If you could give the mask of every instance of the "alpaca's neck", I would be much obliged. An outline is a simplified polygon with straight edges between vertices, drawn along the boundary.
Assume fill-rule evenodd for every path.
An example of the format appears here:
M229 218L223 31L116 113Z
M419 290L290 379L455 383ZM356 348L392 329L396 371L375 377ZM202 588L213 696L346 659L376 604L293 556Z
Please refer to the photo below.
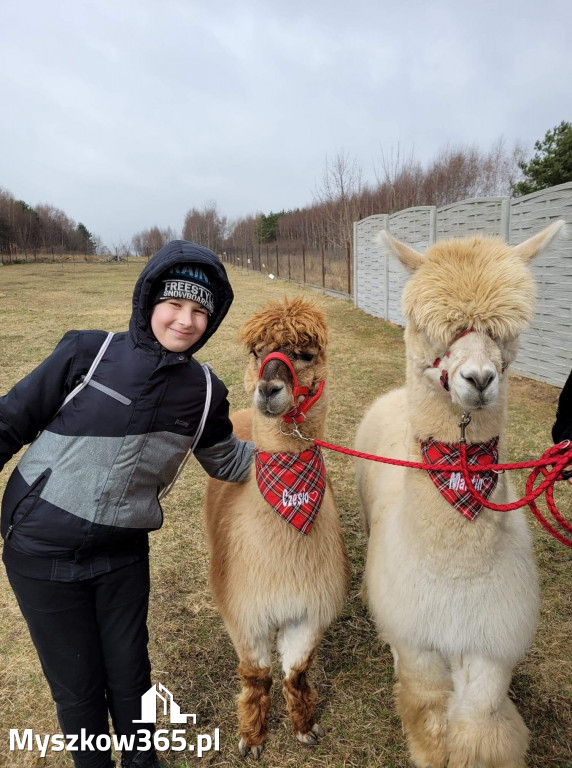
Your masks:
M435 387L433 383L417 373L408 369L407 386L407 403L409 427L409 438L414 441L425 440L432 437L437 440L449 443L458 443L460 435L459 423L463 412L463 407L453 403L449 394ZM476 409L470 412L471 422L467 428L466 435L468 442L483 442L495 436L503 434L506 422L507 406L507 377L500 384L498 398L494 404L483 409Z
M295 437L284 434L282 432L290 433L296 425L292 424L283 424L282 417L271 418L262 414L254 406L252 424L252 439L257 449L272 453L279 452L285 452L300 453L306 450L311 446L311 442ZM297 427L300 433L310 440L324 438L326 416L327 410L327 395L325 386L322 396L307 413L305 421Z

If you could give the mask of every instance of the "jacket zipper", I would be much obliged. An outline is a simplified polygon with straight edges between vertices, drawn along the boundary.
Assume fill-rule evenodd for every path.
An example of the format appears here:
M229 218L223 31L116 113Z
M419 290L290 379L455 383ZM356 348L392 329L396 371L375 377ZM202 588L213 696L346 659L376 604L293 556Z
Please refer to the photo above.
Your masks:
M30 488L22 498L18 501L13 510L12 517L13 518L19 505L33 492L42 481L44 479L51 474L51 471L47 470L36 479ZM17 523L11 523L6 532L5 540L8 540L13 532L13 530L20 526L28 517L35 508L40 498L39 496L31 507Z

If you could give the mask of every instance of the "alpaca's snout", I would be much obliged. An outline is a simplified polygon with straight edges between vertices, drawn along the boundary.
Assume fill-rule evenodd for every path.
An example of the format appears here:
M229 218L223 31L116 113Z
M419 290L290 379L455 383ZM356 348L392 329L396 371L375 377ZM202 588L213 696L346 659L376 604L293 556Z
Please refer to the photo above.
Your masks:
M263 413L270 416L277 416L289 410L292 406L292 401L290 391L283 380L275 378L267 379L263 379L259 380L255 391L254 404L257 409Z
M494 380L496 376L496 371L492 367L481 370L473 369L466 371L461 371L460 374L464 379L480 393L484 392Z
M469 409L486 407L492 405L497 400L499 384L499 375L494 365L490 362L482 365L477 365L470 363L461 366L453 377L453 384L451 388L454 400L464 407Z
M284 382L276 379L268 381L261 380L258 385L258 390L261 396L265 397L267 400L271 398L280 394L285 388Z

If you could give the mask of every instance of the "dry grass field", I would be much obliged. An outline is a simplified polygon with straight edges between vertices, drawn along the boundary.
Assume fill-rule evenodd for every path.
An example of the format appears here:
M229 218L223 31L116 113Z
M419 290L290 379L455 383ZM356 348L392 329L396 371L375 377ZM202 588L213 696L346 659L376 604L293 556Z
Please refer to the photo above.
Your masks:
M359 596L366 544L360 526L351 459L330 452L325 458L338 500L344 533L352 563L352 584L345 610L324 637L312 675L319 692L318 718L328 734L315 749L302 747L291 734L278 684L274 686L269 740L259 764L273 768L322 766L329 768L380 766L402 768L408 765L404 739L392 699L392 655L380 642ZM201 761L212 766L240 766L234 705L238 689L235 654L211 599L206 578L208 557L201 511L205 477L196 463L191 461L165 505L164 528L151 535L152 593L150 624L153 679L171 690L183 713L197 713L196 733L207 734L220 727L220 751L206 753ZM327 313L331 331L329 441L350 446L364 409L378 394L404 382L403 330L356 311L349 302L324 296L258 273L229 269L236 296L233 308L217 335L198 356L210 361L229 389L233 409L248 405L242 384L245 356L236 338L240 325L264 300L298 292L315 297ZM127 264L32 264L0 267L0 392L4 392L50 352L65 330L75 328L125 329L129 318L131 290L142 265L136 262ZM572 767L572 552L549 537L529 514L534 532L542 585L542 610L535 645L515 672L511 693L531 731L530 767L536 768L568 768ZM0 567L0 766L31 768L72 766L71 757L53 752L43 761L36 752L9 752L9 728L32 728L39 734L59 733L54 709L23 620ZM537 457L549 444L558 389L512 375L509 443L511 460ZM182 768L202 762L190 753L171 752L163 757L169 768ZM572 486L560 483L556 502L568 519L572 520ZM1 491L15 461L0 476ZM524 474L514 479L519 492L524 490Z

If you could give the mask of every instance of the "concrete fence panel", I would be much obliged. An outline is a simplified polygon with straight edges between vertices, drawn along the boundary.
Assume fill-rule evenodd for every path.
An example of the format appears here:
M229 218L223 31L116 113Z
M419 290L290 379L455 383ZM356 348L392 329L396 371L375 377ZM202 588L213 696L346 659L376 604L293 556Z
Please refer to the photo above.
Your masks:
M424 251L434 241L435 233L435 220L436 208L432 206L421 206L403 210L389 217L389 231L393 236L419 250ZM388 259L388 309L387 320L400 325L405 325L405 320L401 311L401 295L404 287L410 275L396 256L390 255Z
M381 230L388 228L389 215L383 214L368 217L354 224L354 301L367 313L377 317L388 319L386 301L387 293L386 257L381 248L373 239Z
M495 197L468 200L437 208L436 238L441 239L474 235L496 235L507 238L508 232L508 204L509 198Z
M387 229L397 238L422 251L438 239L456 236L497 235L515 246L557 219L562 218L569 224L547 250L533 261L531 266L537 283L537 297L535 314L529 330L522 335L519 355L512 369L523 375L561 387L572 368L572 182L539 192L515 199L497 197L468 200L439 208L429 206L407 209L389 216L382 214L369 217L354 224L354 300L356 306L371 314L401 325L405 324L401 311L401 294L409 276L397 258L387 255L373 240L381 228Z
M510 244L516 245L550 224L554 220L562 218L569 224L552 244L530 264L537 284L536 310L529 329L521 335L519 355L512 369L523 375L560 386L564 383L572 366L572 182L511 200L510 212Z

